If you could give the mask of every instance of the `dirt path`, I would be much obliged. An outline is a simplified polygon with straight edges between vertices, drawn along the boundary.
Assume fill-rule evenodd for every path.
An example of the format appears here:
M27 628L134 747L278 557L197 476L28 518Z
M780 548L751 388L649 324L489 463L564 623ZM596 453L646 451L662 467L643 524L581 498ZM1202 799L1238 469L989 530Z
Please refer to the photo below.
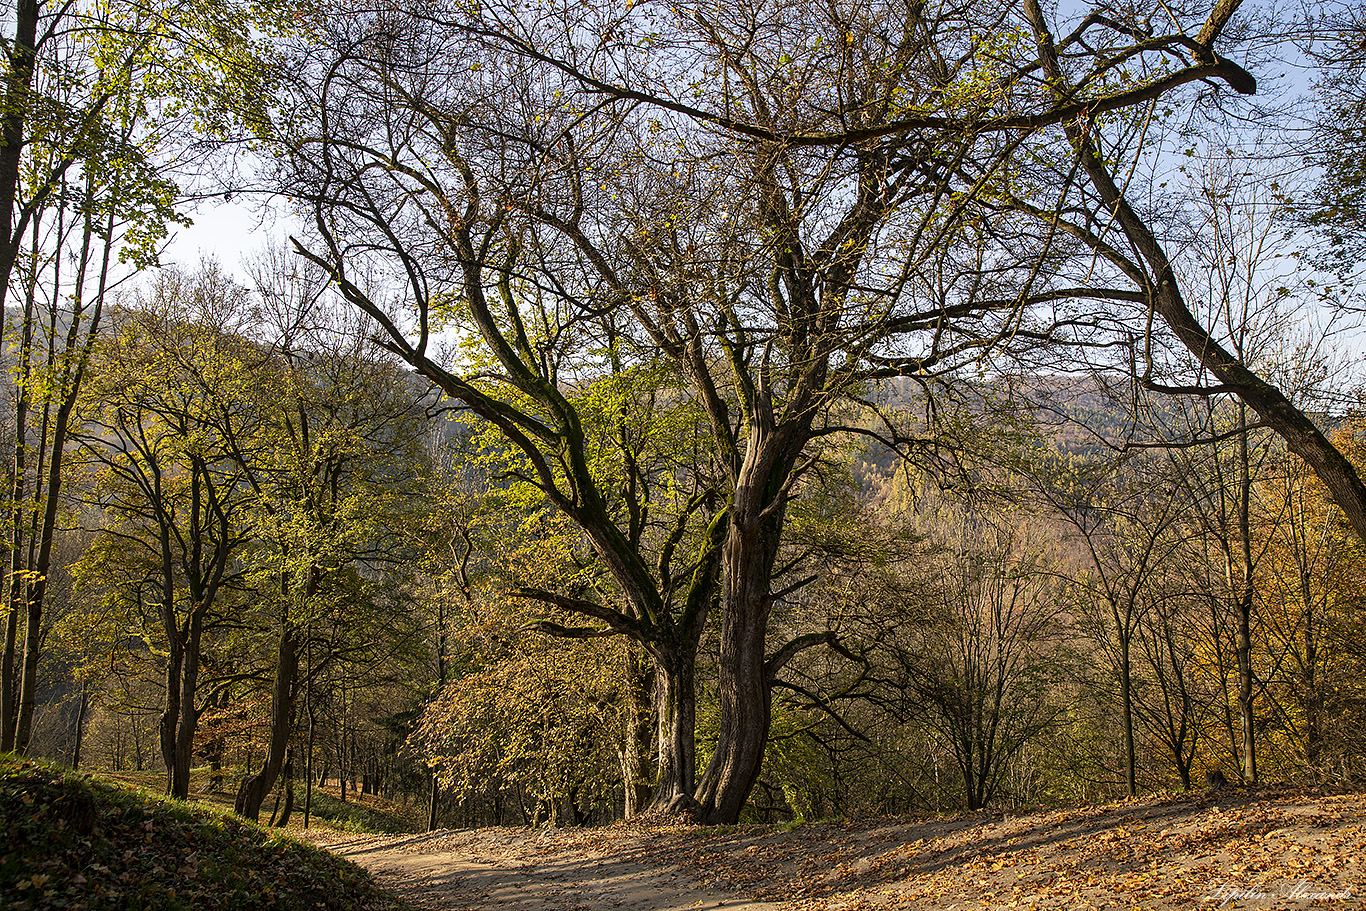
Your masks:
M746 911L859 911L880 908L912 908L933 911L1004 908L1299 909L1366 908L1366 794L1262 793L1143 800L1020 815L978 814L918 821L890 820L801 826L789 831L768 827L715 828L630 824L589 831L492 829L411 836L358 837L335 834L314 839L372 870L383 883L422 908L434 911L612 911L672 911L725 908Z
M436 911L474 911L487 908L505 911L576 911L610 909L625 911L669 911L727 909L742 911L777 911L777 904L744 901L734 894L708 887L676 868L653 859L642 834L614 830L580 831L492 828L474 831L441 831L419 836L347 836L331 833L310 839L369 869L381 883L420 908Z

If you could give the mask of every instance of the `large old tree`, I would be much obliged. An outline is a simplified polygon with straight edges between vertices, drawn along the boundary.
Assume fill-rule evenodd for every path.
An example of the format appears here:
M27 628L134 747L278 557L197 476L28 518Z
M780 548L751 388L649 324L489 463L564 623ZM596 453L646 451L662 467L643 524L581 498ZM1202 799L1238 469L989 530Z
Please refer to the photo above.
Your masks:
M1046 212L1068 194L1028 165L1086 118L1128 110L1205 79L1250 89L1250 76L1213 47L1232 7L1189 17L1155 4L1151 17L1098 8L1053 41L1035 5L764 2L733 10L707 3L507 6L424 3L385 6L342 23L318 23L279 123L281 185L313 214L313 233L298 244L372 320L383 345L501 431L528 460L526 478L581 527L621 592L618 608L575 592L528 592L640 640L660 661L670 629L692 622L713 596L720 601L719 734L710 764L695 783L677 776L672 789L693 794L707 822L735 821L761 769L770 721L770 689L788 660L824 636L769 642L773 610L804 581L785 576L780 558L789 506L831 435L843 431L837 404L862 399L870 381L914 377L930 403L985 354L1007 349L1026 358L1094 323L1086 308L1140 293L1056 282L1054 266L1072 252L1059 231L1038 228L999 201L1008 194ZM653 538L630 534L631 505L593 469L575 389L611 371L613 358L668 363L704 416L718 502L683 510ZM672 545L668 527L694 543L686 558ZM892 445L935 447L931 432Z

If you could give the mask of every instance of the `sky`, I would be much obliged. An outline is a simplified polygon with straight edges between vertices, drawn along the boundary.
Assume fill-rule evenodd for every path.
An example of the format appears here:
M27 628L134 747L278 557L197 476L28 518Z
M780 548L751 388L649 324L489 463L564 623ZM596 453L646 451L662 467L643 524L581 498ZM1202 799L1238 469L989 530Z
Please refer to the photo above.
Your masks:
M245 284L247 276L244 264L247 259L271 244L283 243L288 235L288 221L276 213L259 210L256 203L235 200L227 202L217 199L211 203L205 203L190 213L194 223L189 228L180 228L168 243L161 256L162 263L191 267L204 258L216 259L219 265Z

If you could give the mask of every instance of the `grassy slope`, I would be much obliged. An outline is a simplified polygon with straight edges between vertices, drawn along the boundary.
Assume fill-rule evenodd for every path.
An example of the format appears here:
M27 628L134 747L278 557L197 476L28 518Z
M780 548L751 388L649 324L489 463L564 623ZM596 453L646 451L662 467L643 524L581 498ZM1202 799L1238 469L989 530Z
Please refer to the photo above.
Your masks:
M88 908L95 909L358 909L365 911L403 911L407 907L375 886L368 873L321 850L226 815L147 796L122 786L8 756L0 756L0 909Z
M311 826L360 833L387 834L414 833L420 831L426 819L420 818L422 808L391 801L372 795L359 795L349 791L347 801L340 801L331 787L326 791L316 787L312 791ZM191 769L190 803L225 811L232 810L236 786L244 774L240 769L227 770L224 787L216 791L208 791L208 767ZM164 770L150 769L144 771L101 774L101 777L123 782L151 793L162 793L165 787L165 774ZM296 801L288 829L293 830L303 826L305 790L303 784L295 782ZM269 821L274 805L274 794L262 806L262 823Z

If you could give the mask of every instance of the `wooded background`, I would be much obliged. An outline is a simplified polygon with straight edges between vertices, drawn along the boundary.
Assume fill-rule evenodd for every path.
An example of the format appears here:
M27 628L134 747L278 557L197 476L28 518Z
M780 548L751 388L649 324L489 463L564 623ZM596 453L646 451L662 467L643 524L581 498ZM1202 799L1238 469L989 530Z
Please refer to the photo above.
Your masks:
M1024 4L766 1L729 9L706 3L202 2L19 3L3 22L0 291L5 317L5 645L0 687L0 748L108 770L165 766L167 793L186 799L198 767L252 819L283 790L279 825L319 787L426 803L430 825L602 823L651 808L713 823L1047 804L1231 781L1360 779L1366 738L1366 530L1361 377L1362 9L1351 2L1292 12L1234 1L1050 9ZM243 262L162 263L158 252L205 200L237 195L288 215Z

